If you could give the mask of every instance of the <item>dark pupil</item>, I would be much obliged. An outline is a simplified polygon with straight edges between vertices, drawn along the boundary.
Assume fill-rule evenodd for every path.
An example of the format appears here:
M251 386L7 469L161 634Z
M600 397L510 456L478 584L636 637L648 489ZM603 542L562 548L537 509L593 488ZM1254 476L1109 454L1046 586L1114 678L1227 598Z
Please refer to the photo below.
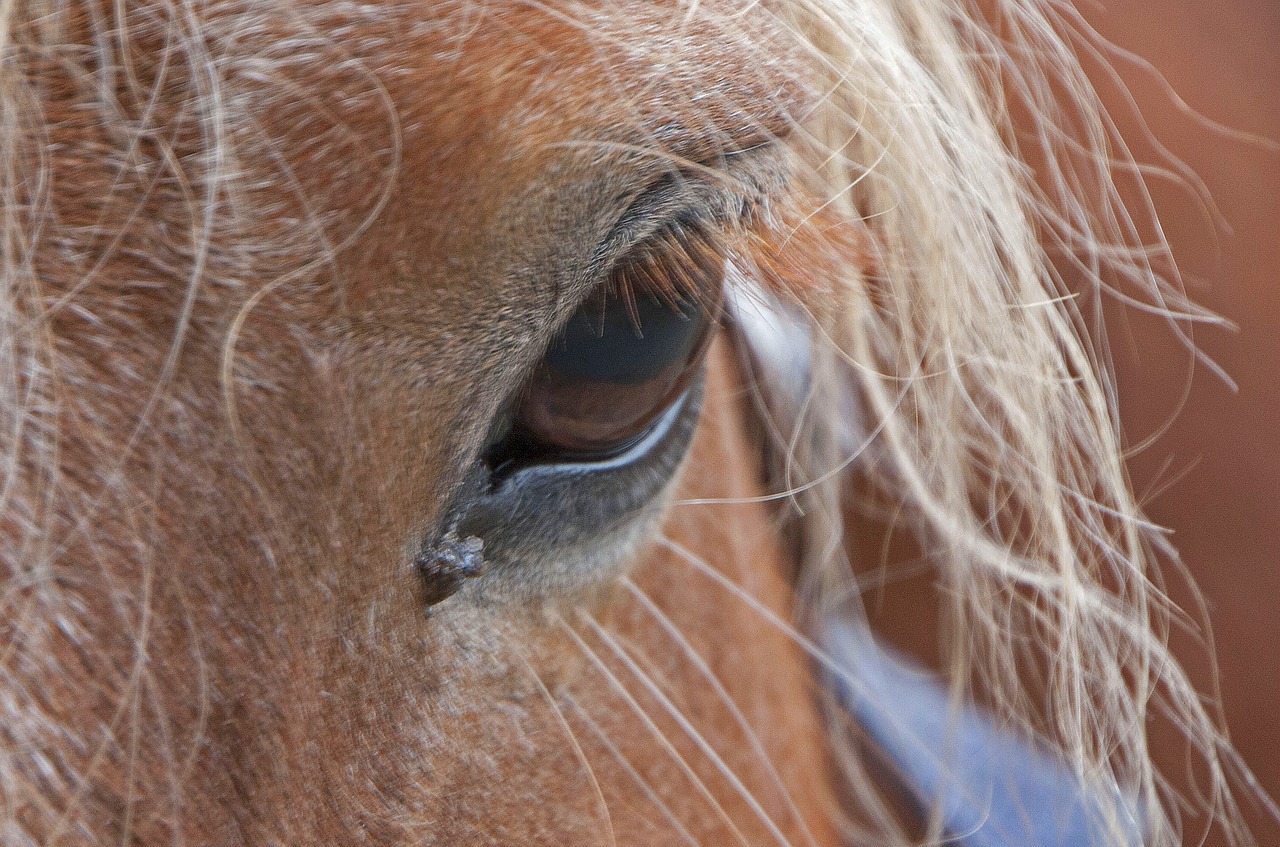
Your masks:
M577 311L551 344L544 357L543 368L559 380L631 386L647 385L668 375L674 364L688 360L697 344L705 324L705 313L695 303L665 303L655 295L644 293L629 303L619 298L596 297Z
M710 255L696 257L680 250L678 271L653 258L615 272L613 280L580 306L553 340L521 396L510 435L501 447L503 462L605 457L628 448L685 392L698 369L718 314L723 258ZM674 272L679 282L656 292L654 283Z

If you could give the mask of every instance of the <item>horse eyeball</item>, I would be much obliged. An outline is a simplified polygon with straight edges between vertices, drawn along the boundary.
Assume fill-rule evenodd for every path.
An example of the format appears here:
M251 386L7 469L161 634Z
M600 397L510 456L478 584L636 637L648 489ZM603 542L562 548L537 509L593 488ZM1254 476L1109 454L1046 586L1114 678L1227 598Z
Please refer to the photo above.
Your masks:
M606 283L583 303L554 337L518 402L511 437L528 454L584 457L607 456L621 452L639 439L682 396L697 373L720 315L725 258L710 239L676 228L631 259L622 261Z

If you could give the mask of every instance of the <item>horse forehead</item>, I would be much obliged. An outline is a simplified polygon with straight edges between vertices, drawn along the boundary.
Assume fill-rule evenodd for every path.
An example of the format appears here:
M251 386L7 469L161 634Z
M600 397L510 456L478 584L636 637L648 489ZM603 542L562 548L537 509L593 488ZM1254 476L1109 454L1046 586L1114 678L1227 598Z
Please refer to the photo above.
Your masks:
M341 72L356 88L374 79L392 103L406 137L405 160L411 167L418 156L434 162L447 155L467 159L520 156L568 140L628 143L660 147L663 153L700 161L730 150L753 146L783 133L801 96L796 73L796 41L764 5L733 0L711 0L699 4L646 0L642 2L489 4L412 2L355 14L343 10L341 22L323 25L350 60ZM304 65L298 83L332 88L333 80ZM372 130L380 129L382 103L366 101ZM280 20L284 44L295 26L287 15Z
M706 5L696 19L685 19L683 8L661 4L620 4L582 22L568 21L538 11L527 13L509 29L496 31L490 44L476 43L471 66L480 70L482 86L496 82L494 93L511 103L509 128L536 142L539 134L592 131L650 137L676 155L698 160L716 151L710 145L749 146L781 132L792 92L787 85L787 50L770 44L791 43L770 32L769 21L740 16L732 21L723 17L730 3ZM522 29L529 35L513 40L508 33Z

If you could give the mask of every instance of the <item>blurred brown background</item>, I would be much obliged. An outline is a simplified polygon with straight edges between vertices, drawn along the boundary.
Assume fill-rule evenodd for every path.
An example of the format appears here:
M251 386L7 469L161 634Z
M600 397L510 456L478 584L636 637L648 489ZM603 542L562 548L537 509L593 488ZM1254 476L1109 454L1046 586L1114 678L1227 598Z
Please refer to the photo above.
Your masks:
M1157 138L1203 178L1230 231L1218 229L1192 194L1167 180L1147 180L1192 299L1236 323L1238 332L1199 329L1195 343L1239 382L1236 394L1203 366L1190 370L1189 355L1164 322L1114 305L1109 316L1126 434L1130 444L1139 444L1177 413L1168 432L1130 461L1134 483L1154 520L1175 530L1174 540L1208 601L1220 664L1222 700L1233 737L1265 789L1280 798L1280 144L1253 143L1218 132L1179 109L1151 72L1119 60L1116 64ZM1280 4L1274 0L1122 0L1103 7L1084 7L1087 18L1112 42L1149 60L1193 110L1236 130L1280 141ZM1254 808L1249 816L1261 845L1280 845L1280 825ZM1179 639L1180 653L1196 667L1198 683L1210 684L1208 663L1189 637ZM1106 94L1127 138L1137 138L1136 125L1112 90ZM1139 161L1158 161L1150 147L1135 146ZM1180 751L1163 749L1167 766L1178 767ZM1194 828L1186 842L1197 843Z

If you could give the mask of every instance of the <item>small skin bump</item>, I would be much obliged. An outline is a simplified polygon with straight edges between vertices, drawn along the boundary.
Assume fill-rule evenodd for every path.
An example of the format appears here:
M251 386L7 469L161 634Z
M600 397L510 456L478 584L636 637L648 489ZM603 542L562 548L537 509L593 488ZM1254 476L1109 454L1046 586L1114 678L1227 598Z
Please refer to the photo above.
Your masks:
M414 564L422 578L424 588L423 603L428 610L456 593L466 580L480 576L486 570L483 555L483 540L475 536L470 536L460 539L451 531L430 547L421 551Z

